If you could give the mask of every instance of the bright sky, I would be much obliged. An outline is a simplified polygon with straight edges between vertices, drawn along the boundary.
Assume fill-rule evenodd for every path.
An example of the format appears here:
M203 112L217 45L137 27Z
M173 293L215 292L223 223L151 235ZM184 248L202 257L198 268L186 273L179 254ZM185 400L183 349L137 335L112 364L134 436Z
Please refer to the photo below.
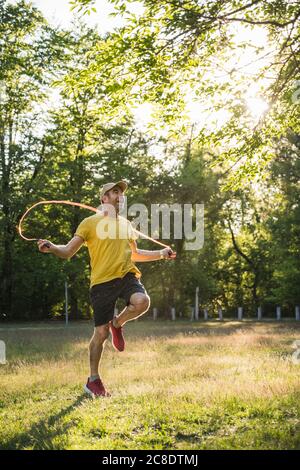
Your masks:
M74 12L70 11L69 0L32 0L32 3L36 5L42 12L49 22L49 23L68 28L71 24L72 20L74 17ZM91 11L90 15L84 15L84 19L86 23L92 26L97 26L99 33L103 34L111 30L124 24L124 18L108 16L114 11L113 5L106 0L96 0L94 6L98 12ZM138 14L142 11L141 4L138 2L129 3L129 10Z
M246 49L230 51L230 56L226 58L225 66L216 62L214 74L209 75L209 79L221 85L225 81L227 81L230 75L230 71L236 69L234 81L239 76L248 77L251 83L244 95L244 99L253 119L253 126L257 122L260 117L268 108L267 104L260 96L262 89L268 85L268 80L262 77L259 81L251 80L259 71L261 67L267 65L272 57L268 40L267 31L263 28L258 26L251 29L240 24L231 26L231 30L235 35L235 41L236 45L240 44L246 41L249 45ZM230 113L225 109L220 109L216 111L212 108L205 111L197 100L194 101L190 90L187 90L187 106L191 121L207 127L220 127L229 119ZM257 48L261 49L257 53Z

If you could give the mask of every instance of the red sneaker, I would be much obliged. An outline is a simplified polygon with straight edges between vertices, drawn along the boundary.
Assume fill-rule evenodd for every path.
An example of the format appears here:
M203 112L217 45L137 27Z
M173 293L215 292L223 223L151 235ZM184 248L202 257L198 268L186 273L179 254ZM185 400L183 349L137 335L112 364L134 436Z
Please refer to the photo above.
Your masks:
M101 396L105 397L109 397L112 395L108 392L107 392L100 378L95 380L91 382L89 378L87 383L84 387L85 392L94 398L94 397Z
M125 347L125 341L123 335L123 328L121 327L117 328L114 326L112 321L111 321L109 327L110 325L110 328L112 336L112 344L114 348L118 351L124 351Z

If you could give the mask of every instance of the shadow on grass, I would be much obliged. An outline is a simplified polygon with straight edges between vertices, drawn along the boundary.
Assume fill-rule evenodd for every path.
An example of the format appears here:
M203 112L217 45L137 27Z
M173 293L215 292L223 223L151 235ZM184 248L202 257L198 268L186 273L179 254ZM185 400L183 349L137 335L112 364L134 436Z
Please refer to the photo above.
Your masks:
M0 444L0 449L4 450L16 450L29 449L27 448L38 450L63 450L66 448L67 438L67 431L78 423L75 422L67 422L65 423L59 422L83 402L91 399L83 392L73 403L56 414L50 415L47 419L42 419L36 423L29 429L20 434L17 435L7 441L3 447ZM59 438L55 443L55 437L59 437Z

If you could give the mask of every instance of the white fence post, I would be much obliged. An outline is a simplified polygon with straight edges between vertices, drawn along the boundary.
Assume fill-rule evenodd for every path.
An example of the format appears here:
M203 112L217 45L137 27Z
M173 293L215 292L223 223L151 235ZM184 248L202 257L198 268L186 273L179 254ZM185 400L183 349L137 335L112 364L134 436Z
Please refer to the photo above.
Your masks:
M259 321L262 320L262 308L263 307L259 306L257 312L258 319Z
M208 320L208 310L206 309L204 309L204 320Z
M222 321L223 320L223 316L222 309L221 307L218 308L219 320Z
M6 346L4 341L0 340L0 364L6 364Z
M282 307L278 306L276 308L276 316L277 320L281 320L281 308Z
M172 321L176 320L176 312L174 307L172 307L171 310L171 317Z
M242 307L238 307L238 320L242 320L243 316L243 309Z
M295 309L295 315L296 321L299 321L300 319L300 307L298 306L296 306Z
M157 320L157 308L154 307L153 310L153 320Z

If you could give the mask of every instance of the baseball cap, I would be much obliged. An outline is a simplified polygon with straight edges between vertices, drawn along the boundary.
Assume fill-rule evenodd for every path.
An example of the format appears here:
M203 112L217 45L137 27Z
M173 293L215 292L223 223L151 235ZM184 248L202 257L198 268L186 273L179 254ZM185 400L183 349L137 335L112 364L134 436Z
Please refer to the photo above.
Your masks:
M112 189L116 186L119 186L124 193L129 185L123 180L120 181L116 182L110 182L103 185L100 190L100 198L102 201L102 198L106 192Z

